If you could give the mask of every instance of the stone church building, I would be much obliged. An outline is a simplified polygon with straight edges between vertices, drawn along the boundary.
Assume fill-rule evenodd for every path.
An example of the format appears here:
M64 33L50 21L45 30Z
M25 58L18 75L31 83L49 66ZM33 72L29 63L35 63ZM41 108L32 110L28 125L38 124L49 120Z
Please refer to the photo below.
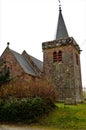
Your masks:
M4 51L1 56L1 59L5 59L6 61L5 70L6 72L8 68L10 71L10 75L11 77L16 79L20 78L24 81L25 80L31 81L32 79L35 84L34 80L42 78L43 76L47 76L48 78L48 80L50 80L56 88L58 93L57 98L59 101L63 101L67 98L71 98L78 102L82 100L82 84L81 77L80 58L80 48L78 44L76 42L73 37L69 37L65 23L63 17L61 7L59 7L59 11L58 24L57 29L56 36L55 40L42 43L43 57L43 62L42 62L34 57L33 57L30 55L25 51L24 50L22 54L20 54L15 51L10 49L9 46L9 42L8 45Z

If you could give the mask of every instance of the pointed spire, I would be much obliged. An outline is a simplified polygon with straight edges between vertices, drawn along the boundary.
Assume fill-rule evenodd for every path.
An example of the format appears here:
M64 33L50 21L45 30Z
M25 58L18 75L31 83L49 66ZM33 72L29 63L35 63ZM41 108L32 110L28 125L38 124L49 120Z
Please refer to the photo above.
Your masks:
M58 24L56 32L56 40L61 39L68 37L68 35L67 28L66 28L64 20L62 15L61 4L59 4L59 13Z

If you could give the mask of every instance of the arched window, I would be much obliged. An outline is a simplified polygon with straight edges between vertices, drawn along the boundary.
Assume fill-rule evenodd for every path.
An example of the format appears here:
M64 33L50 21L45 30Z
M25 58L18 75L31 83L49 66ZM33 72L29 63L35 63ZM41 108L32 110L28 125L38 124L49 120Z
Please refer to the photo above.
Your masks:
M57 57L58 61L62 61L62 51L60 51L59 50L58 55Z
M3 69L3 74L4 76L9 75L10 71L10 69L6 64Z
M57 60L57 52L55 52L57 51L53 52L53 62L56 62Z

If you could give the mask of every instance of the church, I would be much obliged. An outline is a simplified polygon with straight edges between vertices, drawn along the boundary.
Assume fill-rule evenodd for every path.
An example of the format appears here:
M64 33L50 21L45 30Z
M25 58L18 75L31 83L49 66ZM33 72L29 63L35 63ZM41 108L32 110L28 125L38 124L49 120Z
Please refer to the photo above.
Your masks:
M51 82L52 82L55 87L57 92L58 92L57 99L59 102L63 101L67 98L70 98L77 102L83 101L82 100L82 85L81 76L80 57L80 48L76 41L75 41L73 37L69 37L68 33L64 20L62 13L61 6L59 6L59 12L58 23L57 27L56 38L53 40L42 43L43 57L43 62L28 54L25 50L20 54L17 52L9 48L9 43L7 43L7 47L6 48L2 54L0 58L5 60L6 62L4 68L4 73L6 73L8 69L9 71L10 69L10 77L13 79L17 79L21 78L23 82L25 80L29 82L32 81L35 83L36 80L40 80L42 77L47 76L47 79Z

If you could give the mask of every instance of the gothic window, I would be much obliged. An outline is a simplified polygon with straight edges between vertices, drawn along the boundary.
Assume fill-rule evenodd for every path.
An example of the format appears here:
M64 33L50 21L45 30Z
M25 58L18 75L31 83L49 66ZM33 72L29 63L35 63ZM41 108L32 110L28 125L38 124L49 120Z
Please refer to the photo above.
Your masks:
M62 51L59 51L57 57L58 61L62 61Z
M76 64L79 65L79 58L77 54L76 55Z
M53 52L53 62L57 62L57 52L55 52L57 51Z
M8 76L10 72L10 69L6 64L3 69L3 76Z

